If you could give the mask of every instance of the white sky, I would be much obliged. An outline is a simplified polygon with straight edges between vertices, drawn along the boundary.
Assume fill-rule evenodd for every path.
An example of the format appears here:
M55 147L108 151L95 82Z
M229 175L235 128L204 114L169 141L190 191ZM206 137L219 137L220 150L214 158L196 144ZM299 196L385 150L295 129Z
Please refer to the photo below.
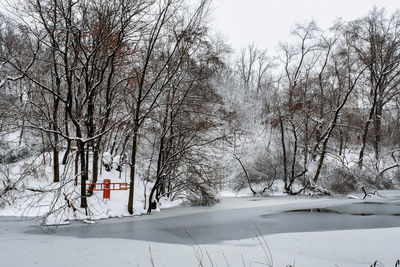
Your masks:
M230 45L237 51L251 43L254 42L258 48L267 49L273 54L279 41L287 41L290 30L296 23L304 23L314 19L322 29L328 29L338 17L347 20L352 20L367 15L370 10L375 6L379 8L385 8L389 14L400 8L400 0L214 0L213 4L214 28L225 37Z

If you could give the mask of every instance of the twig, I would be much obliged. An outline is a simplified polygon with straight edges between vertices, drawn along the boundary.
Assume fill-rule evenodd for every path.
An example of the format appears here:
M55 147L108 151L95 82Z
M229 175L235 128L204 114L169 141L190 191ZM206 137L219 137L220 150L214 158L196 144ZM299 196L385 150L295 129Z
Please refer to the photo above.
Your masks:
M222 249L221 252L224 258L227 265L227 267L231 266L230 265L226 256L224 252L223 251ZM244 265L243 265L244 267L246 266Z
M266 260L266 265L270 267L274 266L273 265L273 260L271 251L261 231L260 230L256 224L255 227L256 228L259 235L256 234L257 241L258 241L262 248L263 249Z
M199 266L203 266L203 252L201 248L197 242L191 235L186 228L184 228L185 232L187 235L193 242L195 246L194 248L195 254L196 257L199 263ZM197 250L196 251L196 246L199 249Z
M155 266L152 254L151 247L152 246L149 246L150 260L152 267L156 267Z

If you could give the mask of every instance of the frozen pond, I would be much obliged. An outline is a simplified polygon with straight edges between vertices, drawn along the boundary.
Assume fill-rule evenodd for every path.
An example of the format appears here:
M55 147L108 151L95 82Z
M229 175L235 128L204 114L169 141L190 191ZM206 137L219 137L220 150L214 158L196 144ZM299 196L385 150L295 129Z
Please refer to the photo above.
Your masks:
M0 266L46 266L59 267L84 265L101 267L116 266L199 266L199 258L203 260L203 266L258 266L267 264L263 250L255 236L259 236L257 228L261 231L271 250L275 266L284 266L288 265L313 267L328 266L357 267L369 266L377 260L387 266L393 266L399 258L400 237L400 191L391 191L385 197L365 200L353 199L290 197L254 198L223 198L220 203L211 207L178 207L156 212L150 216L145 216L109 219L99 221L95 224L85 224L81 222L74 222L69 225L56 228L54 232L48 233L43 231L38 227L39 221L0 216ZM194 246L194 240L199 244Z
M257 228L265 235L281 233L306 232L314 232L340 230L400 227L400 200L395 198L377 202L357 200L358 201L329 199L293 202L286 204L268 205L268 199L244 198L239 200L227 199L221 204L240 206L233 209L221 209L217 207L205 208L177 208L163 211L158 214L133 218L115 219L101 221L94 225L87 225L80 223L60 227L52 234L63 236L73 236L81 238L106 238L127 239L176 244L193 244L194 240L200 244L216 244L222 241L248 239L258 235ZM41 230L37 229L27 231L27 233L40 234ZM258 202L253 206L251 202Z

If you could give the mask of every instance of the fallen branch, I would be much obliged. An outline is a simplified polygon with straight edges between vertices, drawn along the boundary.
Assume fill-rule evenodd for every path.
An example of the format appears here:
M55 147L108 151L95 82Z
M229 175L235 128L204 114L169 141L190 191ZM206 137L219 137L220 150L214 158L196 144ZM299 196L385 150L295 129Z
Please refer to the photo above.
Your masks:
M374 190L376 191L371 192L367 192L365 188L363 187L361 187L361 191L362 190L364 194L363 199L364 199L368 196L372 197L372 195L376 195L381 197L383 196L379 195L378 191Z

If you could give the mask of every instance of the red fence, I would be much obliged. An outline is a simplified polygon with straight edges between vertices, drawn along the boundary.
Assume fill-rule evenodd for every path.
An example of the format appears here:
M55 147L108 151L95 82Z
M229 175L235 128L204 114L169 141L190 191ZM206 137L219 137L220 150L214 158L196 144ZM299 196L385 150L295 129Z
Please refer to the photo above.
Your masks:
M128 190L129 188L129 183L111 183L111 180L109 179L104 179L104 182L102 183L86 183L87 189L86 187L87 191L103 191L103 199L110 199L110 190Z

